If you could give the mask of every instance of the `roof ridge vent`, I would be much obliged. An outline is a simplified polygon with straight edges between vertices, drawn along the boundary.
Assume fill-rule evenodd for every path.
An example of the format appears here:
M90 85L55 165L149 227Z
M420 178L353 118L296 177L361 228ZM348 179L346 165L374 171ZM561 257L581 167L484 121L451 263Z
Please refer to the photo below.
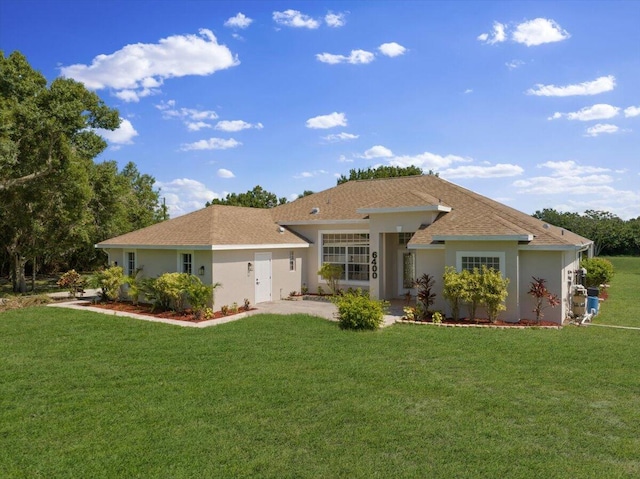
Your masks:
M320 213L320 208L318 207L313 207L310 213L315 215Z

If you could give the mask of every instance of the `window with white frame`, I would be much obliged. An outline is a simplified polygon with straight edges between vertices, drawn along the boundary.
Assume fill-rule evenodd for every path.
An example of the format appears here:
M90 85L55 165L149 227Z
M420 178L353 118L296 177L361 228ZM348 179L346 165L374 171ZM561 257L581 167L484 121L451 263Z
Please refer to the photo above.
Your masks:
M323 233L321 237L322 247L322 256L321 260L322 264L327 263L341 265L342 271L341 280L359 282L365 282L369 281L369 264L370 260L369 233Z
M181 253L181 267L182 271L180 272L185 273L192 274L192 254L190 253Z
M501 252L457 252L456 258L457 268L460 271L466 270L469 271L476 269L480 270L483 265L490 269L493 269L501 272L504 276L505 268L505 253Z
M412 238L414 233L410 232L402 232L398 234L398 245L407 247L406 246L410 240Z
M136 272L136 253L132 251L126 253L126 265L125 263L126 268L125 273L129 276L134 276Z
M292 249L289 253L289 270L291 271L295 271L295 253Z

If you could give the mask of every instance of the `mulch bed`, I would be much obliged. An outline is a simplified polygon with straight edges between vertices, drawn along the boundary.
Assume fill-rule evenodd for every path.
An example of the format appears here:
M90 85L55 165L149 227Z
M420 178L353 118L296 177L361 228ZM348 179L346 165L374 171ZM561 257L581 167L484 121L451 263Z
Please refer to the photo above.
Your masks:
M192 311L188 309L182 312L168 311L152 311L152 306L147 304L142 304L134 305L129 302L102 302L94 303L88 302L81 305L116 311L139 314L153 317L197 323L218 319L232 317L232 316L256 309L257 308L249 308L248 310L243 307L238 307L238 312L234 313L230 311L225 315L220 311L215 311L212 317L197 320Z
M479 319L471 320L463 319L456 321L450 318L443 320L439 325L446 326L489 327L561 327L558 323L542 320L538 322L534 320L522 319L517 322L495 321L497 322L492 323L487 319ZM434 324L432 321L407 321L405 322L417 323Z

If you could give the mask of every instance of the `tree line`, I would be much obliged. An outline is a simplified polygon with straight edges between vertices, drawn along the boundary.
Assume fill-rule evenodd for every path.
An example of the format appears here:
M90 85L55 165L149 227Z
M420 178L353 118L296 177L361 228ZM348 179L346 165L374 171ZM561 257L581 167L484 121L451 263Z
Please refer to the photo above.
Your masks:
M149 225L167 216L159 204L159 190L154 189L154 177L139 172L135 164L130 162L120 171L113 160L95 164L94 160L108 145L95 129L115 130L121 124L118 111L110 108L94 93L87 90L83 84L70 79L58 78L49 84L41 73L33 69L21 53L13 52L7 57L0 51L0 246L0 275L10 274L15 292L25 292L27 266L33 274L59 267L86 269L106 261L103 253L95 250L92 245L107 238Z
M564 212L559 212L554 209L544 209L540 211L536 211L533 216L548 223L568 230L594 241L594 252L596 256L640 255L640 217L626 221L607 211L586 210L584 214Z

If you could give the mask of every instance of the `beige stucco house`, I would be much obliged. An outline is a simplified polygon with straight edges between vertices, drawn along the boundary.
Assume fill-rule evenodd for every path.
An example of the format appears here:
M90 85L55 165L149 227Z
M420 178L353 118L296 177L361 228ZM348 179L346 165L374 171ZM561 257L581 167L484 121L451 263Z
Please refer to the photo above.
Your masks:
M484 264L499 270L510 279L506 309L499 318L511 321L532 317L533 301L527 293L532 276L545 278L550 291L561 296L563 306L545 311L545 319L560 322L569 314L571 290L582 255L591 255L592 244L590 240L549 224L433 175L347 182L269 210L216 205L102 242L97 245L108 253L110 263L122 265L128 274L141 268L143 275L151 277L173 271L197 273L204 282L220 282L223 286L216 290L215 305L241 303L246 298L255 303L285 298L293 291L299 292L304 287L314 293L319 286L328 289L316 272L324 262L341 264L344 273L340 286L369 289L372 297L390 299L404 296L416 277L428 272L436 278L437 308L448 312L448 306L440 294L445 266L471 269Z

